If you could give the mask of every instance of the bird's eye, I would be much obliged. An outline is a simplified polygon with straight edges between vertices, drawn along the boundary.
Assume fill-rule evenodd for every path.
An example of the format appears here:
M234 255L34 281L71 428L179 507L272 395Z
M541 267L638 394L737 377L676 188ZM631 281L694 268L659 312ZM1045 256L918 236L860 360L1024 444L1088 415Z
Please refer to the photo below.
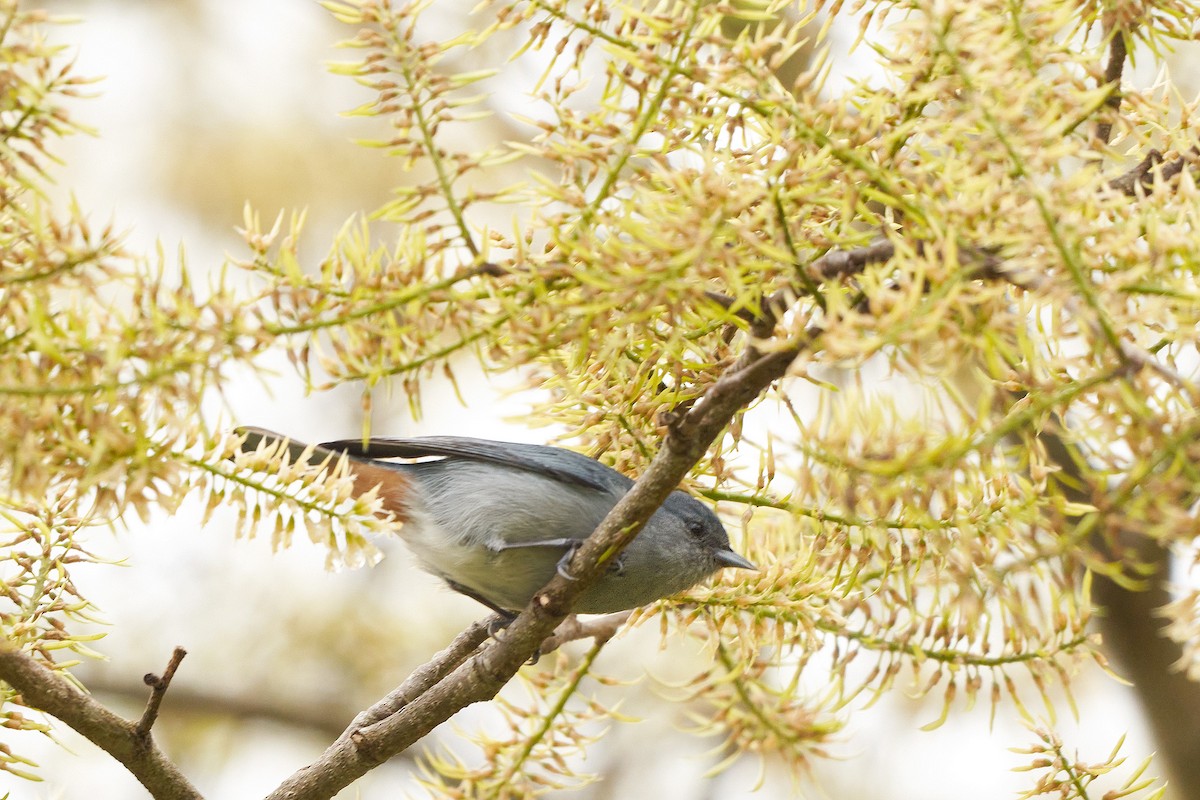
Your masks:
M705 527L701 521L693 519L686 521L686 526L690 534L696 537L700 537L704 533Z

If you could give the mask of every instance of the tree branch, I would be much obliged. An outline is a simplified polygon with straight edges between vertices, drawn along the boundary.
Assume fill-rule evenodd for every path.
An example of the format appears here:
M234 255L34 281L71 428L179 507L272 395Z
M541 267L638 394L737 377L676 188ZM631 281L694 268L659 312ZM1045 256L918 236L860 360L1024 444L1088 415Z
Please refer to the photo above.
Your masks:
M1194 757L1200 745L1200 685L1174 666L1183 655L1182 648L1162 632L1167 623L1156 613L1172 599L1167 581L1170 567L1168 549L1137 531L1119 530L1113 533L1118 547L1134 554L1137 562L1149 568L1144 589L1129 589L1098 571L1093 578L1093 600L1104 612L1096 616L1106 651L1130 679L1180 797L1194 797L1200 789L1200 761ZM1072 502L1094 504L1106 489L1092 485L1082 473L1079 457L1059 433L1048 427L1039 434L1048 456L1063 472L1058 484L1065 497ZM1113 548L1097 533L1090 544L1103 554Z
M505 618L496 613L490 618L474 623L458 635L451 644L437 654L428 662L412 672L404 682L381 700L357 716L352 723L343 733L344 738L359 728L376 723L406 706L414 698L422 694L456 668L488 639L488 631Z
M880 238L865 246L848 250L830 250L810 264L811 272L823 279L844 277L861 272L868 264L885 262L891 259L895 253L895 246L890 240Z
M1183 171L1189 161L1200 158L1200 146L1194 146L1173 161L1165 164L1162 153L1156 149L1151 149L1141 161L1127 172L1107 182L1109 187L1130 196L1136 196L1139 191L1149 191L1153 186L1156 174L1161 181L1167 181Z
M1105 84L1114 86L1112 92L1104 103L1115 112L1119 109L1122 101L1120 90L1120 83L1127 54L1127 47L1124 29L1114 27L1109 33L1109 57L1106 67L1104 79ZM1108 121L1100 121L1097 126L1097 136L1103 143L1107 144L1111 138L1112 122Z
M808 265L808 273L820 280L844 278L860 273L869 265L889 261L895 254L895 244L884 238L879 238L864 246L850 249L831 249ZM1152 188L1157 175L1159 180L1166 181L1181 173L1191 161L1200 159L1200 145L1196 145L1164 165L1163 153L1152 148L1141 161L1125 173L1108 181L1108 187L1130 196ZM1000 259L985 246L977 250L984 256L978 277L996 277L995 269ZM707 296L729 309L732 299L708 291ZM754 322L754 315L742 311L739 315ZM920 253L925 242L917 241L914 245ZM1113 42L1122 41L1121 49L1123 53L1123 37L1115 35ZM1108 74L1114 71L1114 62L1110 60ZM1119 72L1112 80L1119 80ZM1123 64L1123 59L1116 64Z
M774 381L782 377L807 340L756 355L723 374L697 403L670 425L661 448L647 469L576 552L568 568L573 580L556 574L504 632L502 639L492 640L464 661L461 655L474 650L487 627L469 629L422 671L422 680L412 678L362 716L315 761L292 775L271 794L267 800L312 800L331 797L371 769L412 745L465 706L491 699L564 620L576 598L607 571L607 566L636 535L644 524L733 418Z
M156 800L201 800L201 795L156 745L148 730L144 735L138 732L138 725L120 717L79 690L64 677L7 642L0 644L0 678L21 693L22 703L55 717L113 756L129 770Z
M585 620L581 620L573 614L568 616L555 630L553 634L545 639L539 648L538 654L545 655L572 641L586 638L590 638L602 644L611 639L632 614L631 609Z

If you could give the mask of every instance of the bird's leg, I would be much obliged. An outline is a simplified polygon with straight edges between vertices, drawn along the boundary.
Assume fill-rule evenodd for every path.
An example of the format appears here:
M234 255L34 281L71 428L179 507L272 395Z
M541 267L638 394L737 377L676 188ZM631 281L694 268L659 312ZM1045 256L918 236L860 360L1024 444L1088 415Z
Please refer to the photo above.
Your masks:
M480 594L462 584L447 579L446 583L451 589L484 605L498 614L503 619L489 621L488 632L489 636L494 638L498 633L506 628L517 616L516 612L501 608Z
M567 570L570 560L583 541L571 538L554 538L527 542L507 543L493 547L496 552L502 552L510 549L536 547L561 547L567 549L556 565L556 572L566 580L574 580Z
M583 540L571 538L554 538L549 539L500 545L493 548L496 552L502 552L509 549L533 547L563 547L567 549L556 564L556 572L566 580L575 580L568 570L571 559L582 544ZM624 566L622 556L618 556L609 567L609 572L618 575L623 574Z
M572 544L568 548L556 565L556 573L566 580L571 581L576 580L574 576L569 573L568 569L571 560L581 544L581 540L572 540Z
M450 580L445 580L449 587L455 591L479 602L496 612L500 618L490 620L488 626L488 637L498 639L500 633L506 629L517 617L517 613L510 610L501 608L468 587ZM531 655L528 664L535 664L540 658L542 654L540 646Z

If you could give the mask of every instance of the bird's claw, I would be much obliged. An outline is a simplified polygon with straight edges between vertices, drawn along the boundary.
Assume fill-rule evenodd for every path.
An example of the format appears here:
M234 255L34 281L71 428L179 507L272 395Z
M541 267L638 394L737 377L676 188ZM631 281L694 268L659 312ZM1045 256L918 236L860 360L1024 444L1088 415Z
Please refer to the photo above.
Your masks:
M509 612L505 612L492 617L488 622L488 638L499 639L499 634L503 632L515 619L516 615Z
M576 542L569 546L567 550L557 563L556 568L557 574L566 580L571 581L576 581L575 577L569 573L568 568L571 560L583 542ZM624 573L624 564L623 555L619 555L610 565L608 569L609 574L620 576Z
M502 641L502 633L515 621L517 614L509 612L503 612L503 615L499 614L493 616L488 622L487 630L489 638L493 639L497 641ZM533 651L526 663L529 665L534 665L539 661L542 655L541 646Z
M571 560L581 545L581 542L577 541L569 545L567 550L557 563L556 568L557 574L567 581L576 581L575 577L569 573L568 569Z

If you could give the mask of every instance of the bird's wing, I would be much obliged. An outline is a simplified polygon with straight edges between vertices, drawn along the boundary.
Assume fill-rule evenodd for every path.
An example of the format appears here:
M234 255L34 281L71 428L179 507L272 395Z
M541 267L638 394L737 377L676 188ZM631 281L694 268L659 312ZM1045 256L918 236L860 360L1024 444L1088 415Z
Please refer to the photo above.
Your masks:
M371 438L364 443L361 439L341 440L322 443L320 447L356 456L379 459L432 457L462 458L508 466L543 475L565 483L570 483L616 494L623 494L633 484L629 478L591 458L575 452L555 447L450 436L431 436L412 438Z

